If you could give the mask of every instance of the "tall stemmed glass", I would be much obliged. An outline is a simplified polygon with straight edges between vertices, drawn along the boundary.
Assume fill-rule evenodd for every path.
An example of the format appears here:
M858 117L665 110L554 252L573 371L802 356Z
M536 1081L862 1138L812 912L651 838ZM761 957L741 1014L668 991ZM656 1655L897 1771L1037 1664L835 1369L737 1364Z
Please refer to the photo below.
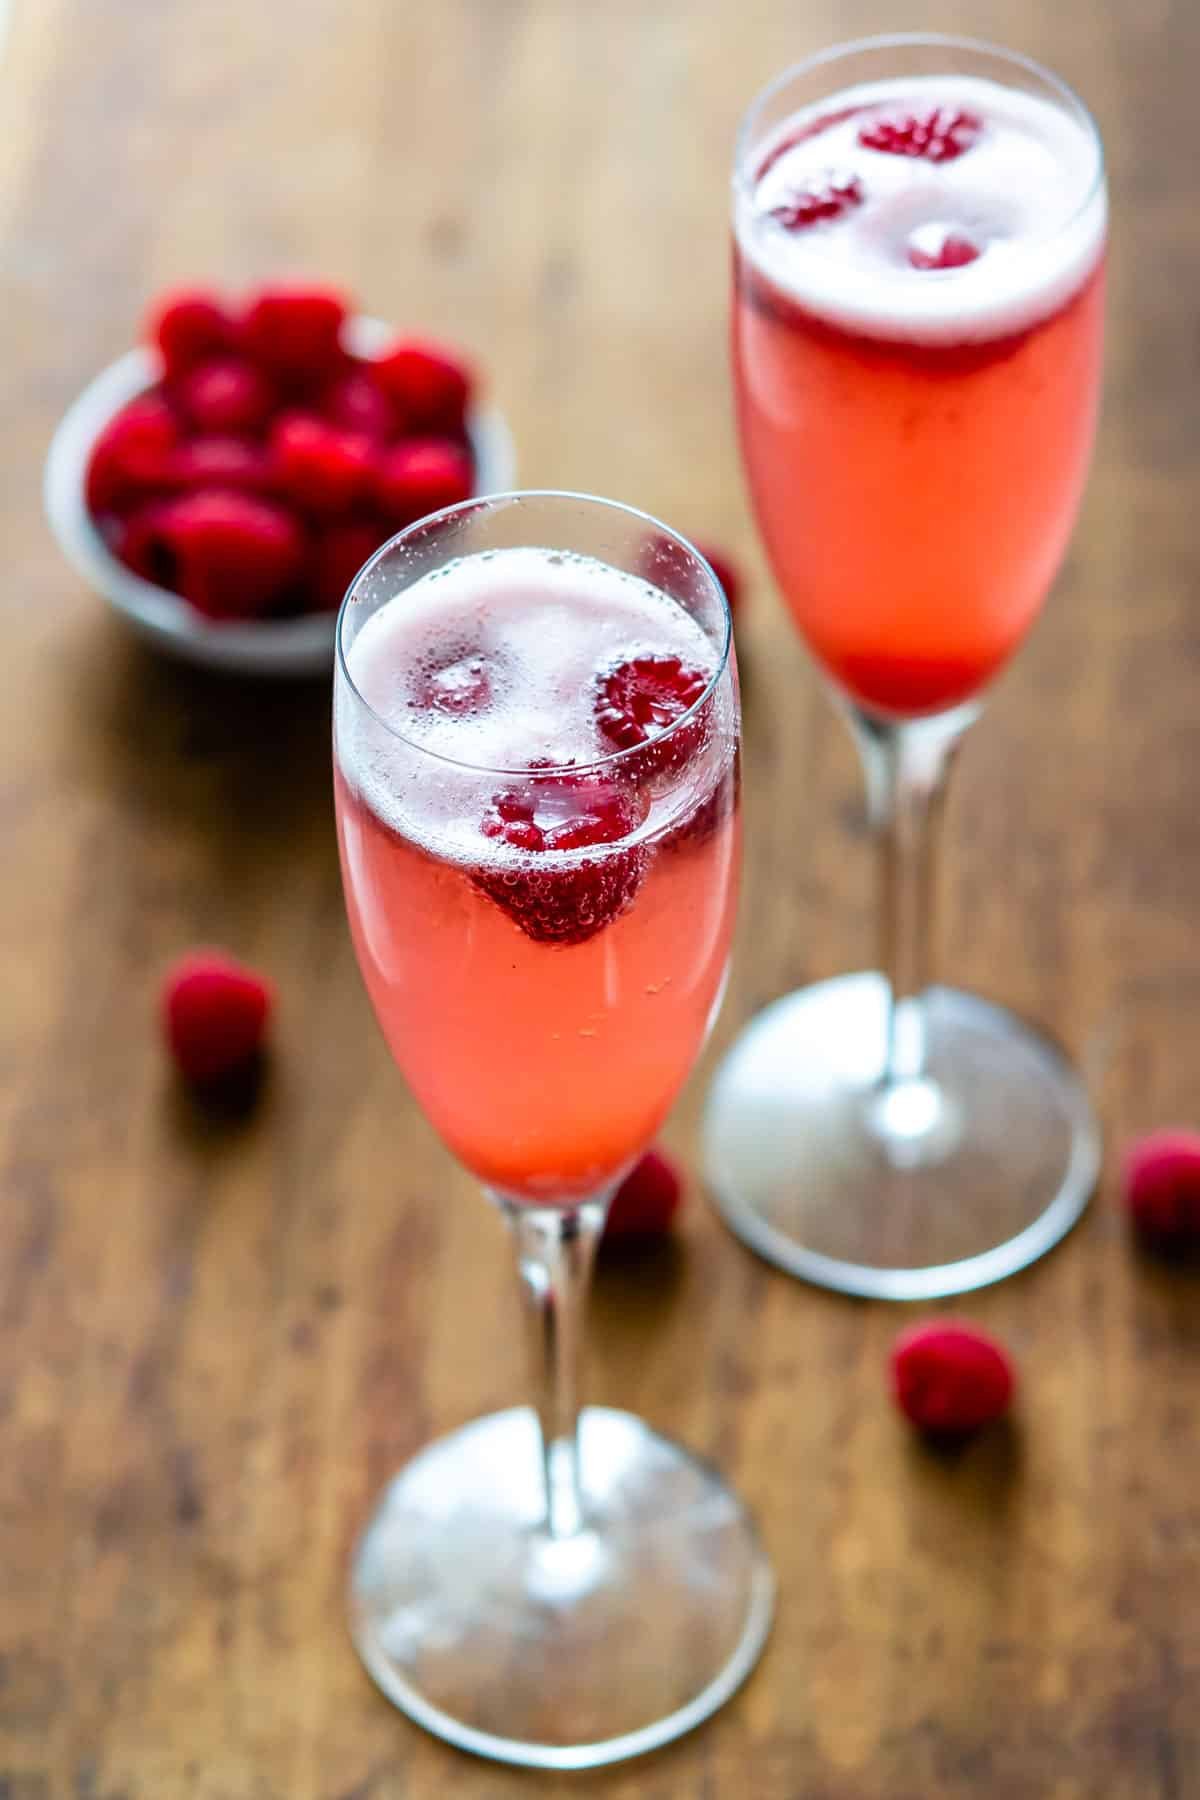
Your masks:
M1056 77L1005 51L950 38L910 36L851 43L785 72L753 102L740 133L734 177L733 354L741 441L756 513L781 590L851 729L863 761L881 871L881 971L821 983L777 1002L746 1029L719 1072L706 1121L708 1174L727 1219L756 1249L799 1275L848 1292L904 1299L956 1292L997 1279L1044 1253L1081 1212L1098 1172L1099 1135L1081 1083L1050 1043L996 1005L930 983L929 926L934 831L949 764L985 688L1031 627L1065 551L1085 479L1098 401L1106 208L1101 141L1084 107Z
M732 929L740 856L737 691L728 608L708 564L683 540L637 511L581 495L537 493L491 496L421 521L386 545L358 576L340 612L335 687L335 788L345 894L358 960L384 1034L418 1101L451 1150L480 1180L510 1226L540 1374L538 1405L476 1420L421 1452L389 1485L355 1553L351 1590L352 1631L367 1667L384 1692L426 1728L478 1754L540 1767L587 1767L635 1754L678 1736L723 1703L754 1664L770 1623L773 1580L747 1512L712 1470L623 1411L576 1407L581 1314L595 1247L614 1188L661 1123L700 1050L720 997Z

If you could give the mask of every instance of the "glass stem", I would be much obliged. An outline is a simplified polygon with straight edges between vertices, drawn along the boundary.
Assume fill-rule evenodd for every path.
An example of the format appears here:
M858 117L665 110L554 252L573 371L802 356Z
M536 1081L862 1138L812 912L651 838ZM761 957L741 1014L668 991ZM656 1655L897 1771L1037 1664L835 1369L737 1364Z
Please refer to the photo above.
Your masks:
M881 1082L884 1091L922 1079L926 1052L922 999L930 981L934 915L936 842L946 785L955 750L976 714L975 707L965 707L926 720L886 721L852 710L851 725L865 771L869 820L877 842L879 871L880 962L889 990L885 1057Z
M545 1492L545 1527L553 1538L570 1537L585 1523L578 1450L579 1381L583 1320L594 1257L611 1196L608 1191L571 1209L505 1204L504 1210L513 1235L521 1281L527 1305L538 1384L537 1412L540 1430Z

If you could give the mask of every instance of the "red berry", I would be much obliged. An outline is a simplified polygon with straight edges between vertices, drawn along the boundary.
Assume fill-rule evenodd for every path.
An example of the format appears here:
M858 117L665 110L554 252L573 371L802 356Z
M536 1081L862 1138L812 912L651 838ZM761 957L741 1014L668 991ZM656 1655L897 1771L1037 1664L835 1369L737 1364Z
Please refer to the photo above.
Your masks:
M341 430L357 433L376 442L384 442L396 435L399 425L396 408L369 371L369 365L358 364L334 378L322 395L320 406L323 417Z
M358 572L384 541L386 534L380 526L352 521L328 525L319 535L311 559L311 594L314 605L319 609L336 611Z
M477 870L475 882L535 942L564 946L582 944L613 922L634 899L646 869L646 850L640 845L617 846L645 819L645 807L638 797L597 774L575 774L569 770L532 773L514 786L495 795L480 825L485 837L523 855L516 864L508 858ZM606 847L603 856L572 857L571 852ZM558 853L549 868L536 866L542 855Z
M971 148L983 130L982 119L967 110L938 107L924 114L894 113L878 117L861 128L858 135L860 145L883 153L920 158L937 163L955 159Z
M1130 1145L1125 1155L1123 1175L1125 1201L1133 1226L1146 1246L1164 1256L1184 1259L1200 1255L1200 1133L1181 1129L1164 1129L1145 1135Z
M162 1016L167 1045L185 1079L201 1087L237 1074L252 1061L262 1046L273 1001L272 987L262 976L219 950L195 950L183 956L167 972L162 985Z
M314 415L298 412L281 415L276 421L269 440L279 488L294 504L323 517L335 516L350 511L367 492L373 470L370 441L361 435L341 431Z
M385 451L378 464L375 483L376 500L382 511L398 527L469 498L473 490L473 469L470 455L461 444L445 438L408 439Z
M910 238L907 251L908 261L913 268L924 271L944 270L965 266L977 259L981 253L978 247L964 235L941 226L919 227Z
M857 176L832 174L794 192L783 202L770 209L770 217L788 231L803 229L840 218L862 203L864 196L862 183Z
M605 1227L605 1240L642 1238L664 1234L670 1227L679 1209L683 1194L683 1182L677 1166L660 1149L652 1149L643 1154L617 1190L610 1208Z
M161 511L161 537L177 563L177 590L200 612L213 619L252 617L265 612L300 575L304 559L304 536L295 517L275 503L230 491L211 489L187 494L166 504Z
M234 323L215 293L205 288L178 288L167 291L156 300L146 320L145 337L160 350L165 375L172 380L208 359L228 351L234 342Z
M1015 1383L1012 1362L1002 1345L977 1328L961 1322L939 1321L918 1325L902 1333L896 1341L891 1354L892 1387L896 1403L914 1426L933 1437L954 1438L966 1436L1002 1415L1010 1405Z
M492 695L492 682L486 658L479 653L467 651L420 673L411 702L421 711L436 711L451 715L462 716L476 712L488 704Z
M178 427L174 414L160 394L148 393L134 400L112 419L96 439L89 458L85 484L86 504L93 515L112 511L143 495L159 483L168 456L178 440Z
M161 483L173 491L187 491L202 487L218 487L253 493L269 493L273 484L272 466L262 446L236 437L215 436L195 438L178 446L166 460Z
M217 435L234 435L259 432L266 424L276 400L272 384L260 369L242 357L225 357L205 362L185 373L174 386L176 402L197 432Z
M412 338L399 340L372 364L374 379L395 404L409 431L437 435L461 435L473 387L472 371L462 359L444 347L427 340Z
M307 284L280 284L261 287L252 297L241 320L241 336L245 352L265 368L291 380L314 385L334 371L341 358L340 333L349 307L343 294L327 287Z
M680 767L695 753L703 730L697 721L672 732L671 729L704 694L710 676L674 654L650 653L628 659L595 679L595 719L600 732L609 744L624 750L654 743L653 766L658 769ZM660 745L657 740L670 733Z
M122 563L140 578L158 586L170 588L175 577L174 560L164 541L162 531L162 502L151 501L122 516L112 518L106 527L105 534L109 547Z
M709 564L723 590L731 613L737 613L743 590L742 580L736 565L726 552L712 545L698 543L696 547Z

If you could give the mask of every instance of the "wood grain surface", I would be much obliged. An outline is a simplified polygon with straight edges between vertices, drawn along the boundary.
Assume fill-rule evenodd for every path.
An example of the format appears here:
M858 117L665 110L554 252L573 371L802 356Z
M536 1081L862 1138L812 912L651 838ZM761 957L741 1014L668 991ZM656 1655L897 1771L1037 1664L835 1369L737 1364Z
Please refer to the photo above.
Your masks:
M1200 12L1183 0L936 0L916 17L895 0L274 0L16 0L0 67L0 275L5 341L0 493L5 568L0 700L0 1785L2 1800L486 1800L579 1793L643 1800L1183 1799L1199 1794L1200 1286L1132 1253L1115 1207L1117 1149L1137 1128L1200 1119L1200 833L1200 483L1196 105ZM436 1142L390 1066L354 968L336 875L324 689L267 689L193 676L139 651L63 567L39 514L40 464L56 418L85 378L124 347L145 297L163 280L201 275L236 283L289 267L337 274L374 313L448 333L478 353L513 424L524 483L583 487L638 503L737 551L756 577L744 626L749 860L735 978L716 1042L669 1129L690 1160L706 1068L748 1014L799 981L862 964L872 940L870 876L853 755L767 583L740 482L725 373L726 175L736 115L771 72L829 40L915 23L975 32L1042 56L1077 84L1098 113L1110 154L1115 221L1106 415L1083 522L1051 606L966 748L950 803L943 906L943 969L1043 1021L1081 1060L1104 1115L1108 1171L1086 1222L1038 1268L957 1308L1007 1337L1024 1375L1017 1422L950 1461L918 1449L888 1408L883 1363L908 1310L844 1302L785 1279L733 1243L696 1193L674 1249L602 1275L594 1306L591 1395L628 1406L717 1459L757 1509L783 1585L776 1633L751 1685L709 1726L649 1760L589 1777L526 1777L455 1754L405 1722L369 1686L344 1636L340 1598L348 1546L383 1478L431 1435L526 1393L516 1295L501 1226ZM174 1087L152 1026L161 967L195 939L221 941L271 971L282 993L271 1078L250 1118L207 1122Z

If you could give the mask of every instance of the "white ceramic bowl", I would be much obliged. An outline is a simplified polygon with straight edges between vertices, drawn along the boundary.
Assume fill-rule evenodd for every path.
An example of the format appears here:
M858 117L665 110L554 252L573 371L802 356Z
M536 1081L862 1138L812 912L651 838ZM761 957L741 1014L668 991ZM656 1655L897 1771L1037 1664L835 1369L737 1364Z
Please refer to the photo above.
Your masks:
M324 612L273 621L230 623L207 620L177 595L135 575L113 555L92 520L85 502L86 471L94 442L116 413L158 379L158 358L147 348L134 348L102 371L81 393L61 420L49 449L44 474L44 504L50 527L69 562L145 640L173 655L207 667L258 676L300 677L320 674L332 666L336 613ZM515 462L512 440L502 415L494 409L477 409L468 417L468 432L475 458L477 495L507 491L514 485ZM348 345L359 355L369 355L395 336L395 330L380 321L360 316L348 322Z

